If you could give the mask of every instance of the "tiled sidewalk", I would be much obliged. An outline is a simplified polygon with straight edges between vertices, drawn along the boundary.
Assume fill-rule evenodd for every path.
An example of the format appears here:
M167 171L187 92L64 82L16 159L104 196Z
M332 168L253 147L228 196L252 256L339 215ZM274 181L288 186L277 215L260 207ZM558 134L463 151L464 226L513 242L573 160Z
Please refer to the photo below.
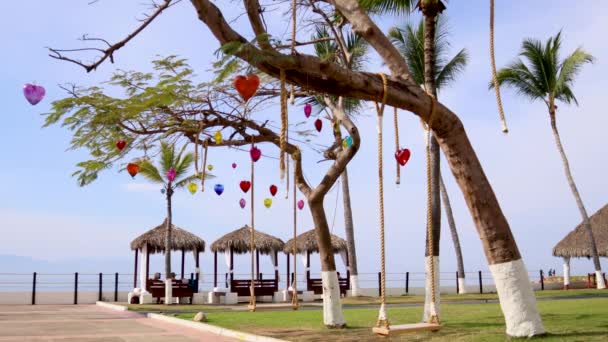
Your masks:
M65 342L160 342L190 342L199 341L220 342L237 340L187 328L179 327L156 320L152 320L138 314L129 312L119 312L98 307L94 305L37 305L33 306L19 305L0 305L0 342L22 342L26 341Z

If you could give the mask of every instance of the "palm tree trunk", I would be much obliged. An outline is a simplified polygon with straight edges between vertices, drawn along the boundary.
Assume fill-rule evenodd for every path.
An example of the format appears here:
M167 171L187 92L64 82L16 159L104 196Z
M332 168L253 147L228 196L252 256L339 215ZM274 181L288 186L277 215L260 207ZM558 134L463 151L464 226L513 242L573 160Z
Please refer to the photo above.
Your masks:
M457 283L458 281L458 294L462 294L466 293L465 282L465 276L462 252L456 227L448 194L445 185L440 174L440 184L442 200L451 234L456 256L458 276Z
M167 211L166 227L165 242L165 304L172 304L172 281L170 276L171 272L171 244L172 222L172 205L171 198L172 200L173 190L170 183L166 189Z
M601 271L601 267L596 244L592 229L587 212L570 170L569 163L563 147L556 123L555 111L550 109L550 114L551 126L557 147L561 157L566 177L572 193L574 197L583 220L583 225L588 235L596 276L597 289L602 289L606 288Z
M308 201L315 227L320 257L322 273L323 295L323 310L324 324L330 328L342 328L346 326L346 322L343 315L340 295L340 291L333 251L331 244L331 237L327 220L323 205L323 197L314 199L308 198Z
M346 239L348 250L348 259L350 270L351 296L358 296L359 294L358 273L354 232L354 227L350 194L348 172L346 168L341 175L342 190L343 196L345 231Z
M434 135L431 135L430 147L431 157L431 218L432 236L427 236L425 258L433 258L435 279L430 279L430 268L427 271L425 298L425 308L423 316L423 321L428 321L431 315L431 296L432 282L435 282L435 304L436 314L439 315L440 310L439 287L439 246L441 227L441 203L439 182L440 172L440 150L439 145ZM436 97L435 76L435 50L436 10L428 9L430 10L423 10L424 16L424 62L425 66L424 73L426 91L434 97ZM429 241L432 237L433 244L433 255L430 256ZM430 260L425 260L428 266Z

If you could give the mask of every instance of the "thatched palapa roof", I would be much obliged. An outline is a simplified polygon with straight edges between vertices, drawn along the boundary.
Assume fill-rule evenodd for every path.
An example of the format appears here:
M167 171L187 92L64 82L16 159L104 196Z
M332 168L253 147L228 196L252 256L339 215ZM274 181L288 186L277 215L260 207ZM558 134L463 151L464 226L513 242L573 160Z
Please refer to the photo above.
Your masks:
M211 252L224 252L229 251L232 246L233 252L237 254L244 254L250 252L251 229L247 224L241 228L227 234L212 243L211 248ZM283 250L284 242L278 238L255 229L254 232L254 248L264 255Z
M591 250L587 233L585 229L581 223L554 247L553 251L553 255L559 257L591 257ZM608 204L607 204L590 217L590 222L596 243L599 256L608 257Z
M165 248L166 220L163 223L138 237L131 242L131 249L133 250L142 248L147 244L149 253L155 253L164 252ZM172 240L171 249L177 251L182 250L204 252L205 248L205 241L193 234L179 227L172 225Z
M312 253L317 253L319 251L315 229L313 229L296 237L296 247L297 253L302 253L308 251ZM339 253L343 251L347 251L347 244L345 240L335 235L331 234L331 240L332 248L334 253ZM288 254L291 254L293 251L293 240L295 239L291 239L286 242L283 251Z

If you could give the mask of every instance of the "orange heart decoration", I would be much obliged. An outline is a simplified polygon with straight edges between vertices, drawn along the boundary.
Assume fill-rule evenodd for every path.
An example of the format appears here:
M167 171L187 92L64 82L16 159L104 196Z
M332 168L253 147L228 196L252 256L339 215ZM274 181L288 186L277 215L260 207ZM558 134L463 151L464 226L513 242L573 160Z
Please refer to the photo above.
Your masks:
M235 77L234 82L234 86L244 101L248 101L256 92L260 84L260 80L258 76L254 74L250 74L246 76L240 75Z
M135 177L138 173L140 169L139 165L138 165L134 163L129 163L127 166L127 170L131 177Z

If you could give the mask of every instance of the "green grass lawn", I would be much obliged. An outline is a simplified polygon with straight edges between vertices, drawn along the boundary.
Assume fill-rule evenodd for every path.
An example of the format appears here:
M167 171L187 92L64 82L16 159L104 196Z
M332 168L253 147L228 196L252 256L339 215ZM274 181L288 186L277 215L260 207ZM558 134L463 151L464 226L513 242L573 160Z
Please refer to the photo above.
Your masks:
M375 337L371 332L371 327L376 322L378 309L344 309L349 328L340 330L327 330L322 324L322 310L314 310L259 312L207 312L208 323L231 329L293 341L367 341L384 340L399 341L403 340L414 341L507 341L503 318L498 304L448 304L442 306L441 318L443 326L440 332L403 335L389 339ZM539 301L538 303L548 334L542 341L608 341L608 298L591 298L548 301ZM421 321L422 307L389 307L389 318L392 324L411 323ZM194 314L180 314L180 318L191 319Z
M562 290L553 290L539 291L535 292L536 298L544 298L551 297L555 298L562 297L608 297L608 291L599 291L595 289L583 289L579 290L570 290L566 291ZM498 298L496 293L481 294L477 293L473 293L469 294L441 294L441 302L452 302L478 300L496 300ZM387 303L391 304L408 303L424 303L424 295L413 295L411 296L403 296L387 297ZM376 304L380 304L380 299L376 297L349 297L342 300L344 305L355 305Z

